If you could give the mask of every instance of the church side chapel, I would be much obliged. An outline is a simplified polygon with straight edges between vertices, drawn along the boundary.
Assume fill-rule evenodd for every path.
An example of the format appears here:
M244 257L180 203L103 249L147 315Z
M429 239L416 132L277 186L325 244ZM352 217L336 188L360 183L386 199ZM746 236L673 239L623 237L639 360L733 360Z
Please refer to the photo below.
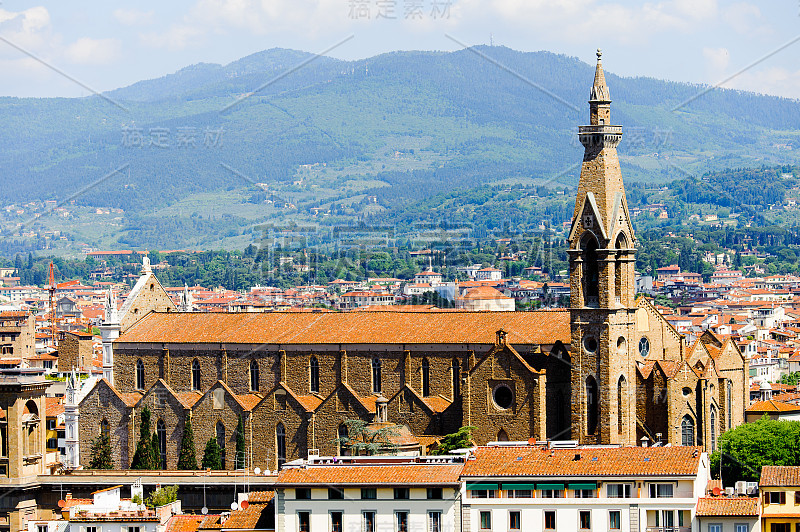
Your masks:
M102 430L110 436L116 468L129 468L138 438L141 413L146 406L157 433L163 468L176 469L185 423L191 418L198 462L210 438L222 448L223 468L233 469L239 418L244 429L246 467L274 471L287 461L314 454L335 455L348 451L338 445L356 419L375 429L395 424L401 427L394 438L398 451L428 453L441 437L469 424L476 444L500 440L577 440L583 444L647 444L698 445L713 451L720 434L744 421L748 364L733 341L707 332L690 345L646 299L634 295L636 237L630 220L617 151L624 132L611 122L611 99L599 53L589 100L589 125L580 126L578 135L585 149L569 238L570 308L532 312L511 312L199 313L167 306L164 290L147 267L118 317L113 304L102 329L104 341L104 379L72 406L68 420L80 438L67 442L70 467L87 467L92 442Z

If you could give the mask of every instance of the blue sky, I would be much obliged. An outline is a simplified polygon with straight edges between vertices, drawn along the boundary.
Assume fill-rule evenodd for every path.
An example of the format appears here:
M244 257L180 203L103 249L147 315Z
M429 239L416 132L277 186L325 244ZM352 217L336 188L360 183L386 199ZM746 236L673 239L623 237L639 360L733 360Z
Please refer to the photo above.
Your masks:
M330 56L345 59L362 58L394 50L457 50L460 44L498 44L525 51L548 50L593 62L595 47L603 48L606 69L623 76L644 76L714 85L758 61L724 86L800 99L800 0L770 0L762 2L707 0L667 0L655 2L579 0L169 0L128 3L77 0L41 1L1 0L0 13L0 96L83 96L94 90L103 91L163 75L198 62L226 63L267 48L280 47L319 52L333 47ZM795 38L799 41L759 61ZM61 75L41 63L60 69ZM351 34L353 39L335 47Z

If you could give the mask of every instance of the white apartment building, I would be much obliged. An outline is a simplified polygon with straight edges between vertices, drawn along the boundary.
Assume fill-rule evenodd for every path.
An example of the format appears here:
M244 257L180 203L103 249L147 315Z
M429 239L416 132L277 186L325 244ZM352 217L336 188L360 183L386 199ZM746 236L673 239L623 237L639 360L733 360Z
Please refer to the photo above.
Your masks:
M553 448L547 445L528 445L521 442L476 448L466 463L462 475L462 488L464 532L544 532L568 530L577 532L650 531L688 532L697 529L694 525L697 500L705 495L709 477L709 457L698 447L591 447Z
M318 458L284 464L276 483L276 532L460 532L460 485L459 478L463 465L463 458L445 457L402 457L377 456L373 457L352 457Z

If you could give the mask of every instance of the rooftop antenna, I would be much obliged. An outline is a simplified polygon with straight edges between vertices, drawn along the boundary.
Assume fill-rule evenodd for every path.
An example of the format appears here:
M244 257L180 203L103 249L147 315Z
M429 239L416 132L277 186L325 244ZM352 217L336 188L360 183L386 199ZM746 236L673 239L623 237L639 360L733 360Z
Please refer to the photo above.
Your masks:
M490 33L490 47L493 47L493 35L494 34Z

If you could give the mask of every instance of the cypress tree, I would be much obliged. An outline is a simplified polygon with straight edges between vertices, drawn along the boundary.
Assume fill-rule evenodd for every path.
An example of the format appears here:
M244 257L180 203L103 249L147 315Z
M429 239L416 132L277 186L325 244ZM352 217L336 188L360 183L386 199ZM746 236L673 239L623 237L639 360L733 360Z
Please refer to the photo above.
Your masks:
M154 454L152 446L152 440L150 424L150 410L146 405L141 412L140 431L139 439L137 443L135 452L132 460L131 469L140 470L148 470L157 469L157 465L153 460Z
M185 421L177 467L180 470L198 470L193 436L193 432L191 424L191 418L187 417Z
M236 446L235 469L244 469L246 466L246 462L244 428L243 419L240 414L238 417L238 422L236 430Z
M164 465L161 460L160 445L158 434L155 431L152 435L151 453L152 453L151 459L152 467L151 469L162 469Z
M208 441L205 448L201 466L204 469L211 469L218 470L222 469L221 456L221 450L215 438L211 437Z
M110 444L110 439L108 435L102 434L92 442L91 457L89 467L90 469L113 470L112 451Z

